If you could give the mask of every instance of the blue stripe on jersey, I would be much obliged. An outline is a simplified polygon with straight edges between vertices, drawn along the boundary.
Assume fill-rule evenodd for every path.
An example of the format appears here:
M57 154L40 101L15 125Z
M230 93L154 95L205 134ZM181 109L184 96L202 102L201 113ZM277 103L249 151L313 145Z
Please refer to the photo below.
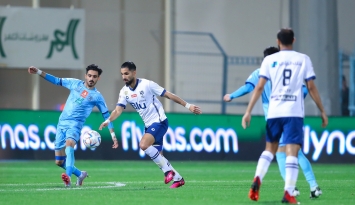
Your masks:
M307 81L317 79L315 78L317 77L314 76L310 77L304 80L307 82Z
M249 82L245 82L245 84L249 84L253 86L254 89L255 87L255 85L253 83Z
M265 76L261 75L259 75L259 78L263 78L267 80L268 80L270 79Z
M104 115L109 112L107 111L101 114Z
M124 104L118 103L117 106L120 106L124 108L125 110L126 106Z
M59 83L61 87L62 85L62 78L60 78L60 83Z
M154 97L155 97L153 94L153 103L152 101L154 108L155 106L155 108L157 112L159 117L159 121L161 122L160 115L159 111L154 102Z
M165 89L164 89L160 96L163 97L166 91Z
M134 88L133 89L129 86L125 85L132 91L134 91L137 87L140 81L141 80L137 78L137 82Z

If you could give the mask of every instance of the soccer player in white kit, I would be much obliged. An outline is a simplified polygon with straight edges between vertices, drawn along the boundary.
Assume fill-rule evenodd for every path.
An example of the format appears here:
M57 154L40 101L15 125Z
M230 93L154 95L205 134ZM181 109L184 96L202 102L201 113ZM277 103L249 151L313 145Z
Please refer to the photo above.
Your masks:
M318 198L322 193L322 191L318 185L314 174L312 168L311 164L302 151L302 149L300 149L298 154L298 158L299 164L303 172L306 179L310 186L310 199ZM231 102L233 99L238 98L253 91L259 80L259 74L260 70L259 68L254 71L251 74L245 82L245 84L231 94L226 94L223 99L227 102ZM285 162L286 160L285 145L283 142L283 138L282 136L279 142L279 147L276 153L276 157L280 172L283 179L285 179ZM265 86L262 95L261 94L262 100L262 105L264 110L265 118L266 120L269 106L269 100L272 87L270 81L268 81ZM279 52L279 49L275 47L269 47L264 50L264 58L269 55ZM304 99L309 92L304 83L303 87L303 93ZM299 190L295 188L295 191L292 193L296 196L300 195Z
M202 114L201 109L197 106L186 102L179 97L160 86L154 82L146 79L136 78L136 67L134 63L129 61L122 64L121 69L121 75L126 85L121 89L116 108L111 114L109 118L100 125L100 130L121 115L122 111L126 108L127 103L131 105L138 112L145 124L145 132L139 144L140 148L156 163L163 172L165 176L165 184L168 184L170 181L175 180L174 181L170 188L177 188L185 184L183 177L175 170L166 158L162 155L163 145L163 138L168 128L168 120L166 116L162 105L157 96L165 97L185 107L195 114Z
M312 98L321 112L322 126L325 127L328 123L328 119L324 109L317 89L314 83L315 75L310 58L306 55L292 50L292 46L294 41L294 34L292 29L281 29L277 35L277 41L280 51L264 58L260 69L259 80L242 121L243 128L249 127L251 119L251 112L253 107L263 91L265 85L269 79L272 87L267 117L266 132L266 147L259 159L253 183L249 192L249 199L257 201L259 198L259 191L263 178L267 172L270 164L278 148L280 138L283 132L284 143L286 146L286 172L284 194L282 201L284 203L298 204L298 202L292 194L296 184L298 175L298 152L303 143L303 137L304 100L302 87L304 80Z

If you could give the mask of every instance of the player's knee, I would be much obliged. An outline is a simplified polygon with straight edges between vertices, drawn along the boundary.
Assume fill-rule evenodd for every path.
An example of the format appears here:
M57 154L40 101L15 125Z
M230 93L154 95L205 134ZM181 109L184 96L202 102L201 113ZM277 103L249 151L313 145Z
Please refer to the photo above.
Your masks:
M56 160L55 163L57 166L61 167L64 161L62 160Z
M139 143L139 146L143 151L147 149L150 145L149 145L146 143L142 141Z

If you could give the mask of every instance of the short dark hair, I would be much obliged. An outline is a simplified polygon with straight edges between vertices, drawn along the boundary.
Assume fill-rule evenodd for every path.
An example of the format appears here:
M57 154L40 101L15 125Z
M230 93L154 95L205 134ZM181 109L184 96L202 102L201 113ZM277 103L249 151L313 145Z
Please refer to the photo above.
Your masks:
M264 58L269 55L279 52L279 49L275 47L270 47L266 48L263 52L264 56Z
M98 65L94 64L89 64L91 65L87 66L86 71L86 75L90 69L91 70L97 71L99 76L101 75L103 71L102 70Z
M294 37L294 33L292 29L290 28L284 28L280 30L277 34L277 38L281 43L283 45L292 45L293 43Z
M124 62L121 66L121 68L127 68L131 71L135 71L136 69L136 65L131 61L128 61Z

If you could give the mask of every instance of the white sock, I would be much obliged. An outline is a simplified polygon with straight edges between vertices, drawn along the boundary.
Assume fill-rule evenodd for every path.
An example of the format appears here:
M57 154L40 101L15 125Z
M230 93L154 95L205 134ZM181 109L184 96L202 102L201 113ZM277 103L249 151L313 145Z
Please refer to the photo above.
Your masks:
M267 172L270 165L274 157L274 156L271 152L267 151L264 151L261 155L258 162L256 171L255 176L256 177L258 176L260 179L260 181L261 183L263 178Z
M159 167L164 173L168 171L172 170L168 165L168 161L163 157L155 147L151 146L144 150L144 151L147 155L151 157L151 158Z
M292 194L296 184L299 170L298 163L298 158L293 156L287 156L286 159L286 164L285 169L286 167L285 185L284 189L292 196Z
M175 181L179 181L183 178L182 177L173 167L167 159L163 156L163 157L166 161L169 167L173 170L175 174L173 180Z

